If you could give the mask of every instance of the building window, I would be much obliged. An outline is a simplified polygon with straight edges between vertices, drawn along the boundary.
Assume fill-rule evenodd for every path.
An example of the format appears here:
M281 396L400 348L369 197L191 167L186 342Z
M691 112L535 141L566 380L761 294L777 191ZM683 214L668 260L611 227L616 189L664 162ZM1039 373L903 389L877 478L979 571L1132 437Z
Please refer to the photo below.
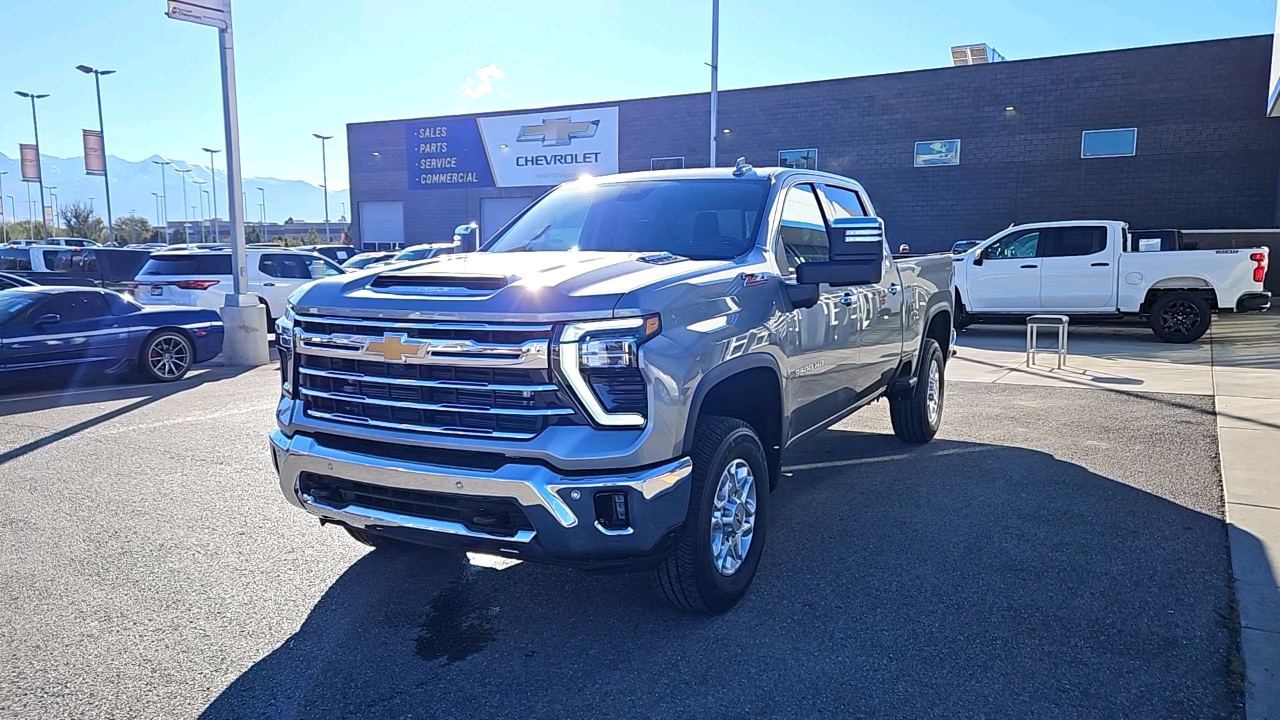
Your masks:
M1137 128L1132 128L1122 129L1096 130L1084 131L1082 135L1081 158L1123 157L1136 155L1136 144Z
M947 140L925 141L915 143L914 156L914 167L951 166L960 165L960 139Z
M806 149L784 150L779 152L778 157L779 159L778 163L780 167L797 169L804 169L817 170L817 149L810 149Z
M652 170L664 170L683 169L685 166L685 159L682 155L678 157L665 157L651 158L650 164Z

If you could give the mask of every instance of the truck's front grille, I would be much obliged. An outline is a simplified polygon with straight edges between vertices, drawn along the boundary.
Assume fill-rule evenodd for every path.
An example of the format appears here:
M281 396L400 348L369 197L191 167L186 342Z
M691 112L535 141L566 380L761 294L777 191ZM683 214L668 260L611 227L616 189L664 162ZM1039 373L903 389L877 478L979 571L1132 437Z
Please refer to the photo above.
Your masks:
M299 489L327 505L341 509L352 505L421 518L459 523L471 530L492 535L513 536L520 530L534 530L533 526L519 504L509 499L459 495L372 485L325 475L303 472L299 479Z
M299 316L295 322L298 392L307 414L318 419L390 429L450 435L471 435L510 439L530 439L552 423L580 423L571 399L554 383L547 359L551 326L503 325L360 320Z

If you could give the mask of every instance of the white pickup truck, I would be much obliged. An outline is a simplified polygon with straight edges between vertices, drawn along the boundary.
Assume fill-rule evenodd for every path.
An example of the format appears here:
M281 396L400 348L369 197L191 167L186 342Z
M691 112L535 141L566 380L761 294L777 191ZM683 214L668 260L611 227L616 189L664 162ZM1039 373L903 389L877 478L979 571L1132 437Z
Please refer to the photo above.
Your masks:
M1154 333L1165 342L1186 343L1195 341L1207 331L1214 312L1262 312L1270 307L1270 293L1262 286L1268 262L1268 248L1160 251L1160 244L1131 237L1126 223L1113 221L1072 221L1013 226L955 257L956 327L988 318L1013 317L1044 313L1097 318L1135 316L1147 318Z

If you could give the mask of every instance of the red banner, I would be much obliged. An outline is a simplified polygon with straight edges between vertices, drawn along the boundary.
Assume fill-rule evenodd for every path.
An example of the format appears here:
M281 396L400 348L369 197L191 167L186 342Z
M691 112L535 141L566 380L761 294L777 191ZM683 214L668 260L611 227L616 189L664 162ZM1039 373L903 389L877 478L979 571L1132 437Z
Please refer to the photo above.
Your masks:
M37 146L33 144L19 144L20 156L21 177L24 182L40 182L41 178L40 171L40 166Z

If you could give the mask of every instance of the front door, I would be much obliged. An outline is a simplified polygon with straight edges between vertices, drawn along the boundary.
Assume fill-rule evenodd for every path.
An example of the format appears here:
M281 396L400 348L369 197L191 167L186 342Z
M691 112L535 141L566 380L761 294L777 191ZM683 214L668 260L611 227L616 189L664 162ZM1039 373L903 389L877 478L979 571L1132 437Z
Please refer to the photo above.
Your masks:
M258 265L260 288L254 289L267 303L272 317L277 318L284 316L286 298L298 287L312 281L311 263L312 257L308 254L293 252L289 253L265 253L261 255Z
M819 287L819 301L814 307L795 310L788 346L784 348L789 357L788 382L789 405L793 407L791 435L795 435L819 425L851 406L858 395L859 335L862 294L852 288L837 288L822 283ZM796 266L807 261L822 262L829 258L828 236L825 222L812 184L799 184L786 190L781 223L776 241L779 265L787 281L794 281Z
M110 309L103 295L97 291L65 291L44 298L3 328L3 353L7 370L26 369L32 371L68 371L78 375L91 370L107 369L120 364L127 341L128 331Z
M1036 256L1043 231L1038 229L1012 233L994 242L968 260L971 264L968 269L967 296L962 292L962 298L969 310L976 312L1038 312L1040 308L1041 259Z
M1046 237L1047 242L1041 242L1041 254L1040 304L1045 311L1079 312L1116 311L1116 269L1113 265L1115 252L1108 244L1108 231L1106 226L1055 227Z

